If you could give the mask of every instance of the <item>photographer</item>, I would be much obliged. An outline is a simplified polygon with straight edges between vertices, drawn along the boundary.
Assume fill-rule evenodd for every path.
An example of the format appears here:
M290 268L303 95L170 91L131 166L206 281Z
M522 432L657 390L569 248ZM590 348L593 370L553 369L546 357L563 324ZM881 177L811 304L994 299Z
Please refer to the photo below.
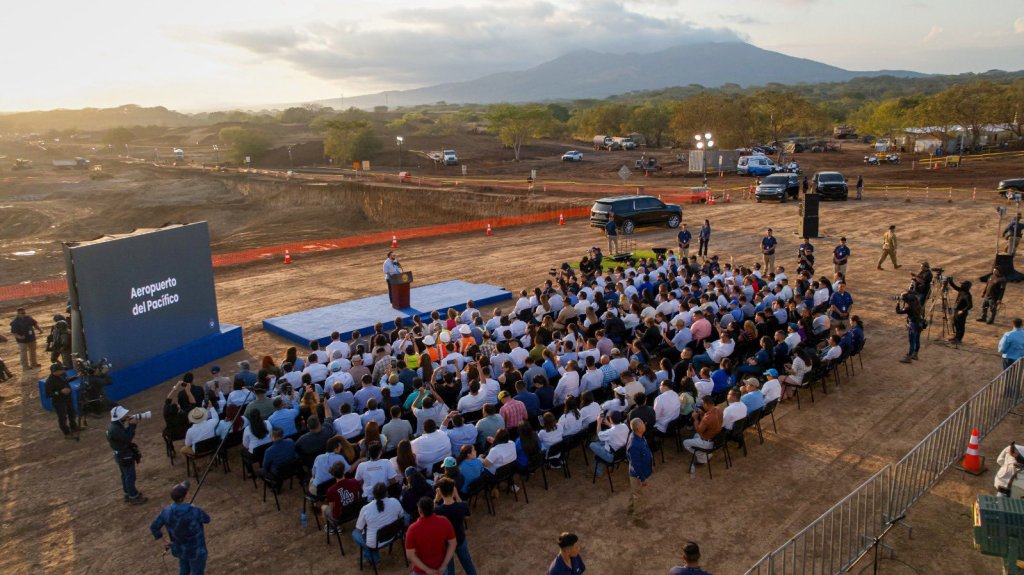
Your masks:
M1003 276L999 268L993 268L992 272L986 284L982 294L983 302L983 308L982 316L976 320L990 324L995 323L996 313L1004 294L1006 285L1006 280ZM991 308L991 316L988 315Z
M973 306L973 302L970 290L972 286L971 282L967 280L963 281L959 286L955 283L953 276L948 276L946 283L949 287L957 291L953 322L954 336L949 340L957 344L961 343L965 332L966 322L968 314Z
M73 433L78 431L78 423L73 403L72 388L66 375L64 366L59 363L53 363L50 368L50 375L45 382L45 391L52 404L58 419L59 427L67 439L77 438Z
M125 502L134 505L144 504L148 500L135 488L136 474L135 465L142 459L137 445L133 441L138 421L146 417L150 412L129 416L129 410L122 406L115 406L111 411L111 422L106 433L109 445L113 451L115 461L120 471Z
M923 326L923 310L918 295L908 291L901 294L897 300L895 312L898 314L907 316L906 320L909 345L908 354L899 361L902 363L910 363L914 360L918 360L918 354L920 347L920 336Z
M927 261L922 261L920 271L916 274L910 274L914 284L914 290L919 297L919 301L922 306L927 302L930 292L933 276L932 271Z

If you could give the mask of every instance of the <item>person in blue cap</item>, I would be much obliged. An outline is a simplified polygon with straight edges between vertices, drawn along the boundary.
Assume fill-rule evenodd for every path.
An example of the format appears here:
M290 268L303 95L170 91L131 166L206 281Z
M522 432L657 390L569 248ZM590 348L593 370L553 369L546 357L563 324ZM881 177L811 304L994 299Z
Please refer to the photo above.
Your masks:
M170 493L172 504L165 506L150 525L150 530L154 537L165 550L169 550L179 561L179 573L185 575L200 575L204 573L208 554L205 538L204 526L212 520L207 513L198 507L186 502L190 488L189 482L185 481L174 486ZM167 534L162 533L166 527Z

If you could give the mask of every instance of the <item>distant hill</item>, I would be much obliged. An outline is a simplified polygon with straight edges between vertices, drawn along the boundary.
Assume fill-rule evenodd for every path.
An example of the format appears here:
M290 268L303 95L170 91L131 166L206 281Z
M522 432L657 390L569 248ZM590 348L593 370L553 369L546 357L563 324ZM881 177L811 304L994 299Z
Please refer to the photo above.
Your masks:
M408 90L386 92L388 106L412 106L440 102L457 103L534 102L538 101L601 98L624 93L698 84L710 88L732 83L744 86L833 82L843 82L857 77L887 75L902 77L921 77L925 74L907 71L851 71L807 59L789 56L741 42L710 42L677 46L649 54L610 54L587 50L574 52L525 70L492 74L470 81L450 83ZM375 94L317 102L339 108L351 106L369 108L385 104L385 92Z
M0 126L11 131L37 131L77 129L86 131L101 130L121 126L154 126L177 127L195 125L201 123L194 117L162 107L143 107L135 105L125 105L113 108L60 109L43 111L20 112L0 115Z

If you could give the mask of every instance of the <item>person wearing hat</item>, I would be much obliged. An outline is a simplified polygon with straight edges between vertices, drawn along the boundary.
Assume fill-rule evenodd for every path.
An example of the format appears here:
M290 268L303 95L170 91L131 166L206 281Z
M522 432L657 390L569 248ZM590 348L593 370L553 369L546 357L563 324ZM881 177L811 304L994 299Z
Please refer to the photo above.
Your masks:
M147 499L135 487L136 476L135 465L141 457L138 453L138 449L133 442L136 430L138 419L128 417L130 411L122 406L115 406L110 411L111 422L106 432L108 443L113 451L114 459L120 471L125 502L134 505L145 503Z
M162 509L160 513L150 525L150 530L154 537L165 550L169 549L171 553L179 562L179 574L202 575L205 569L208 554L205 537L204 525L210 523L211 519L209 515L198 507L186 502L191 487L187 480L171 488L170 496L173 502ZM167 535L162 532L166 527Z
M763 394L760 389L760 381L755 377L750 377L743 380L740 389L742 393L740 400L747 408L748 415L763 408L766 402Z
M73 402L72 389L66 376L64 366L59 363L53 363L50 367L50 373L45 384L45 391L57 416L59 426L65 437L70 439L75 437L72 433L78 431L78 423Z
M881 270L886 257L890 258L893 264L894 270L901 267L897 262L897 240L895 231L896 225L890 225L887 232L883 235L882 246L882 253L877 265L877 269Z
M781 398L782 388L780 381L778 380L779 374L777 370L772 368L765 371L763 374L767 379L761 388L766 403L778 400Z
M187 431L184 441L184 446L180 449L181 453L188 455L194 453L194 445L200 442L215 436L217 424L219 420L215 410L202 407L196 407L188 412L188 419L191 425Z

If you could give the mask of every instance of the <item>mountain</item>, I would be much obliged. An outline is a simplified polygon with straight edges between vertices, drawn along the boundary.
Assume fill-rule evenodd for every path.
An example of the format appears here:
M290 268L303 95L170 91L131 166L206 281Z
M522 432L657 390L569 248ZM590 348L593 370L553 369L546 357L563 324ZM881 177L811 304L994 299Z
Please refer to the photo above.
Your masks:
M432 104L440 101L456 103L534 102L552 100L599 98L636 91L698 84L710 88L732 83L747 87L772 83L791 84L847 81L855 77L889 75L904 77L918 77L924 74L905 71L856 72L763 49L743 42L709 42L677 46L649 54L610 54L587 50L574 52L525 70L495 73L474 80L441 84L427 87L338 99L325 100L318 103L339 108L352 106L370 108L387 103L390 107Z
M197 121L188 115L159 106L155 107L143 107L135 105L124 105L113 108L60 109L44 111L19 112L7 114L0 114L0 128L12 130L30 130L43 131L53 129L101 130L119 126L152 125L175 127L195 125Z

